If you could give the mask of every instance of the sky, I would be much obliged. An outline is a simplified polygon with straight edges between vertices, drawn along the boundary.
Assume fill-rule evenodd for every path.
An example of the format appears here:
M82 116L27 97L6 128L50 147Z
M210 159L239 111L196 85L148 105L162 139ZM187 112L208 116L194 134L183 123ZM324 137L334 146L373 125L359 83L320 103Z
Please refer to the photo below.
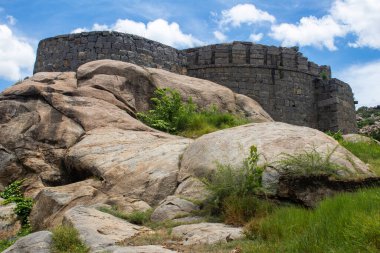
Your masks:
M353 90L355 99L359 101L359 106L371 106L380 105L380 0L209 0L159 0L121 0L115 1L97 0L0 0L0 92L14 83L32 74L38 42L42 39L62 34L96 30L112 30L140 35L180 49L209 44L236 41L248 41L260 44L280 46L299 46L301 52L312 61L320 65L331 65L332 75L350 84Z

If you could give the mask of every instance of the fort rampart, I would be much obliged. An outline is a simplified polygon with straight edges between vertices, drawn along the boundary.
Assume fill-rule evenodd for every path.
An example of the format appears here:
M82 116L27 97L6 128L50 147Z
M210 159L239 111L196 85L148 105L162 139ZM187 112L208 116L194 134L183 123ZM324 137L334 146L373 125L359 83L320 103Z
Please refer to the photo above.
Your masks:
M160 43L137 36L115 32L90 32L87 33L64 35L46 39L39 42L34 72L49 71L74 71L82 64L90 61L102 59L114 59L149 67L162 68L177 73L213 81L228 87L238 93L244 94L258 101L269 114L277 121L316 128L323 131L330 130L334 131L341 130L346 133L357 132L353 94L349 85L337 79L331 77L331 69L327 66L320 66L310 61L299 52L297 48L292 48L268 46L244 42L236 42L225 44L220 44L182 50L178 50Z

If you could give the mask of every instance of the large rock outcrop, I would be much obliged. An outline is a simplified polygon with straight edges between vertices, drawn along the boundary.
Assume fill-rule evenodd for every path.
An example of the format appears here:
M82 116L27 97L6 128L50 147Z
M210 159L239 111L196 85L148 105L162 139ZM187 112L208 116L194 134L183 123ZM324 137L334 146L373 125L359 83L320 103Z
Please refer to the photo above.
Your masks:
M364 163L348 151L339 145L337 141L320 131L306 127L296 126L278 122L269 122L267 123L255 123L224 130L208 134L201 137L194 141L187 149L183 155L179 177L180 181L195 177L199 178L208 177L216 170L218 164L227 164L236 168L242 165L244 160L248 157L250 148L253 144L256 146L260 155L259 165L266 165L262 178L262 183L265 190L269 193L276 196L285 198L289 197L308 205L312 205L317 200L332 193L328 185L317 184L316 186L311 182L297 182L305 188L296 193L296 196L289 196L293 193L288 191L290 186L283 179L289 179L285 176L289 174L296 178L297 174L305 176L305 180L320 180L319 176L325 176L319 171L311 171L304 173L301 171L294 172L290 167L285 172L278 162L287 157L286 154L293 155L301 154L305 152L317 152L323 157L330 156L330 161L335 164L342 166L334 172L338 175L340 180L345 181L354 181L365 178L370 178L376 175ZM312 189L308 188L308 183L314 188Z
M178 90L185 99L192 97L199 107L214 105L225 111L243 114L255 121L272 121L269 115L252 99L235 93L224 87L212 82L175 74L162 70L140 67L130 63L108 60L102 60L88 63L80 67L77 72L60 72L38 73L18 84L8 88L0 94L0 190L16 179L27 178L24 183L26 194L35 198L36 204L32 213L32 223L39 228L48 227L59 224L63 214L66 210L78 204L90 205L96 202L106 202L119 205L131 210L127 199L139 201L146 206L157 204L168 196L173 195L177 188L180 157L192 140L163 133L149 127L136 119L136 112L147 110L150 104L150 99L157 88L170 87ZM98 179L90 183L86 183L89 178Z
M155 208L152 217L154 221L172 220L185 223L200 222L198 217L180 217L190 215L200 208L196 204L210 196L200 178L212 175L218 163L240 166L246 157L252 145L256 145L261 155L260 164L268 163L263 174L263 187L274 197L286 198L309 204L333 192L330 178L322 178L323 183L314 184L313 173L306 174L305 181L301 178L286 178L276 163L283 153L294 154L313 149L324 155L335 149L331 156L332 160L345 168L336 172L351 188L357 180L371 179L373 174L366 165L325 134L313 129L274 122L268 114L253 100L212 82L171 73L164 70L139 67L129 63L107 60L88 63L80 67L77 72L57 73L39 73L17 85L11 87L0 94L0 190L16 179L26 179L23 183L27 195L33 197L35 202L30 218L33 228L40 230L63 224L74 226L88 246L94 251L127 252L172 252L161 245L135 246L127 243L131 238L149 230L97 210L94 206L114 205L128 213ZM200 107L215 105L221 110L246 116L256 123L208 134L196 140L175 136L152 129L136 119L136 112L148 110L155 89L168 87L178 90L185 99L192 97L194 102ZM174 234L184 238L183 244L216 243L237 239L242 236L241 229L219 224L203 223L179 226L173 229ZM28 249L26 243L30 242L31 248L41 245L42 253L49 246L51 235L45 232L20 239L11 250Z

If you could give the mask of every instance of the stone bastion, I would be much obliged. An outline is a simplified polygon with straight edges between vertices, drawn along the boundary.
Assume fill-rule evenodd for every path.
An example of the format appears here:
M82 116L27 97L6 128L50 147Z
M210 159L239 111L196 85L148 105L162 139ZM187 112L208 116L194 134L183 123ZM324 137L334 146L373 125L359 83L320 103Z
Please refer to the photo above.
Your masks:
M41 41L38 46L34 72L73 71L86 62L103 59L110 59L128 62L143 66L164 69L177 73L213 81L229 88L238 93L244 94L258 101L267 112L277 121L315 128L325 131L329 130L336 131L340 130L346 133L357 132L353 94L349 85L340 80L331 77L331 71L329 66L320 66L310 61L300 53L296 47L290 48L261 45L248 42L239 42L211 45L183 50L179 50L163 44L134 35L116 32L103 31L64 35L48 38Z

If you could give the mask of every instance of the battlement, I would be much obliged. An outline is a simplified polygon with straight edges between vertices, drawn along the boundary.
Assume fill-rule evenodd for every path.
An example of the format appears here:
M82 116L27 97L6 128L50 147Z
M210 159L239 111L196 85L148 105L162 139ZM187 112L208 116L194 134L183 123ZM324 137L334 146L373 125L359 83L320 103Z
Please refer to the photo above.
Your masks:
M268 68L275 68L281 70L291 70L306 73L315 76L320 76L323 72L327 78L331 78L331 69L327 66L319 66L313 62L310 61L299 52L297 47L291 47L293 48L269 46L247 42L236 41L232 43L218 44L183 50L184 53L187 57L187 69L194 69L208 67L226 67L234 65L244 67L247 65L255 67Z
M236 41L232 43L217 44L181 50L138 36L116 32L92 32L57 36L40 41L38 48L34 72L71 71L76 71L79 66L87 62L103 59L110 59L128 62L143 66L164 69L177 73L213 81L230 88L235 92L246 95L258 101L261 105L275 120L319 129L323 131L330 130L336 131L341 129L344 133L357 132L353 94L349 85L339 80L331 78L331 70L329 66L320 66L310 61L300 53L297 47L288 48L263 45Z

